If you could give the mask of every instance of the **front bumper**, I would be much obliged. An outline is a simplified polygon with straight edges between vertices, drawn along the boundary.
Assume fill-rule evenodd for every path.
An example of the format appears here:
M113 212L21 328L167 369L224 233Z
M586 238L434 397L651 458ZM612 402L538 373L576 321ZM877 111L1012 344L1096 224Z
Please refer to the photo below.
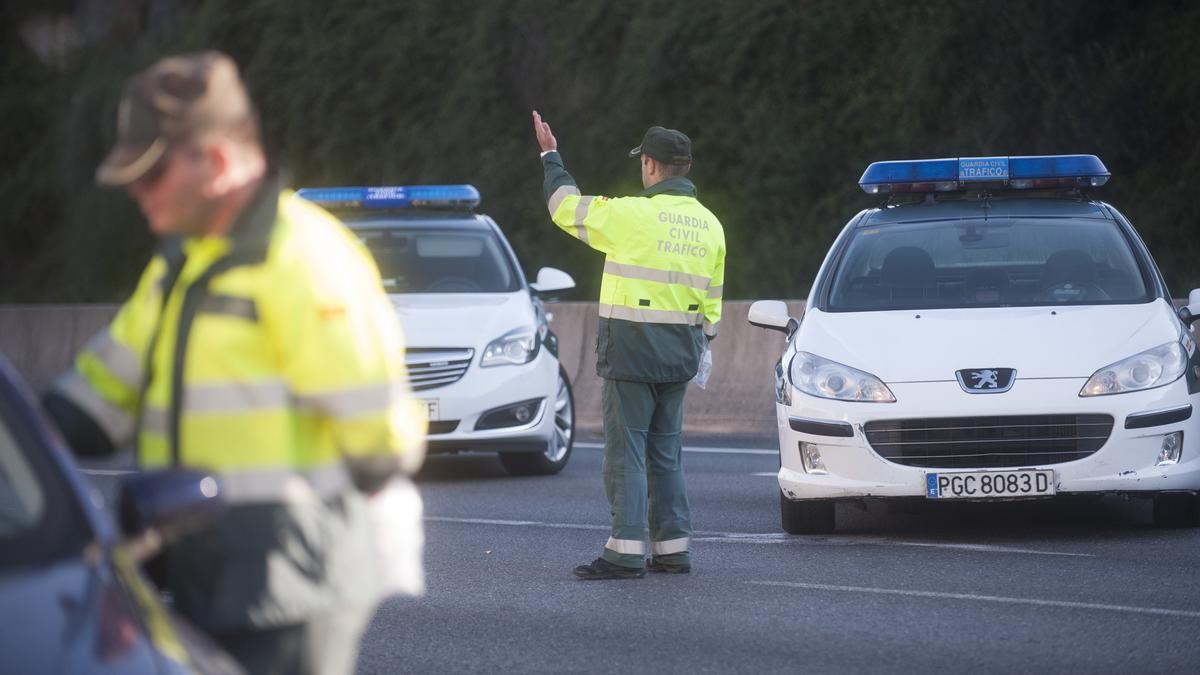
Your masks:
M553 434L555 397L557 393L559 365L556 357L543 348L533 362L519 366L508 365L483 368L478 366L478 353L465 375L456 383L413 393L417 398L436 402L438 412L437 419L431 420L431 432L426 439L429 453L471 451L504 452L544 452ZM478 430L476 425L489 412L521 401L541 400L537 410L527 423L505 428Z
M1154 390L1083 399L1077 395L1085 379L1047 379L1043 380L1018 380L1009 393L985 396L964 393L956 382L889 384L898 401L890 404L852 403L815 398L793 390L791 406L776 404L781 466L778 475L781 491L790 499L851 499L871 497L925 497L925 473L984 469L940 469L911 467L885 460L869 445L862 426L870 421L916 418L1054 414L1110 414L1114 420L1111 436L1093 455L1069 462L1021 467L1054 470L1057 493L1151 493L1167 491L1200 492L1200 394L1189 394L1184 379ZM1140 413L1177 408L1191 403L1191 417L1156 426L1126 429L1126 418ZM1183 430L1183 452L1177 465L1155 466L1164 435ZM817 444L827 474L806 472L800 453L800 442ZM792 418L806 419L801 431L793 430Z

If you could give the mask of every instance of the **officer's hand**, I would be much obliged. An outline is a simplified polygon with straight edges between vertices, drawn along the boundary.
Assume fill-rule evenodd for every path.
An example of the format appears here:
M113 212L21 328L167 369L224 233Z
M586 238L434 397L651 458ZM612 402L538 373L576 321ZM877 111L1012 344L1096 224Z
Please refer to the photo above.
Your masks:
M544 122L537 111L533 111L532 114L534 130L540 147L542 152L557 151L557 142L548 124Z

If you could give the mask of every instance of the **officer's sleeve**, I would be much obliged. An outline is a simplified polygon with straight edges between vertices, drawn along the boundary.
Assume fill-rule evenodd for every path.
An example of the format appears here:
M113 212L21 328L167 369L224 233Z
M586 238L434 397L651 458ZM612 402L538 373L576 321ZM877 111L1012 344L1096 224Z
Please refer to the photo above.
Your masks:
M725 249L723 243L718 251L716 263L703 305L704 313L704 320L703 325L704 333L711 340L716 338L722 314L722 307L723 289L725 278Z
M606 197L581 195L576 183L564 167L561 156L556 150L543 156L544 180L543 188L551 218L558 227L598 251L609 253L613 247L613 238L609 224L613 220L612 216L616 203Z
M404 342L396 314L383 291L377 268L367 252L339 225L331 221L310 229L299 240L294 260L287 264L286 279L259 305L264 324L279 353L284 376L297 404L324 422L358 486L363 491L374 492L397 472L414 473L424 458L424 437L427 425L423 410L410 393L404 361Z
M142 386L145 356L159 309L159 293L156 286L165 269L165 261L157 256L146 268L133 295L123 304L110 324L91 339L75 360L73 368L59 378L43 398L44 408L74 452L86 456L100 456L110 454L132 441L139 392Z

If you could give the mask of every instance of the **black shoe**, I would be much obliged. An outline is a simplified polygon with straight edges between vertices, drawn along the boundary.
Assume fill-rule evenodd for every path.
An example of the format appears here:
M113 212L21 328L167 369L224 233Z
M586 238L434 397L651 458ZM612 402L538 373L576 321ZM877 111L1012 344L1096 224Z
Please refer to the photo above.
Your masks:
M690 573L690 563L682 563L676 564L660 562L657 558L651 558L647 564L647 570L655 573L678 574L686 574Z
M602 558L598 558L593 562L576 567L573 572L578 578L588 580L623 579L639 579L644 577L646 572L645 568L631 568L613 564Z

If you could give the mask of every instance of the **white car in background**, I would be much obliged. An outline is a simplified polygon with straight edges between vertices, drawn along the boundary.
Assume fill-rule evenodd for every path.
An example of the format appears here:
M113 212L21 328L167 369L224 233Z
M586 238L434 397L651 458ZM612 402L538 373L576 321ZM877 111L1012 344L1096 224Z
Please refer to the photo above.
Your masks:
M1087 195L1110 177L1102 162L1090 155L878 162L869 167L859 183L868 194L887 195L883 206L862 211L845 226L820 268L801 321L790 317L782 301L759 301L749 310L751 324L786 332L789 341L775 372L781 465L778 475L783 530L792 533L825 533L835 529L835 501L868 499L995 500L1038 499L1061 495L1116 493L1153 498L1155 523L1164 526L1200 526L1200 418L1192 413L1200 401L1197 349L1190 326L1200 312L1200 290L1192 290L1188 306L1177 311L1151 255L1128 220L1112 206Z
M510 474L543 475L559 473L567 463L573 447L575 419L571 385L557 358L557 340L542 300L575 287L568 274L552 268L541 268L534 283L527 283L514 252L499 227L490 217L472 212L479 201L479 192L470 185L392 187L305 188L297 194L336 213L364 242L377 261L383 282L405 330L407 364L412 391L426 402L430 419L429 452L495 451Z

